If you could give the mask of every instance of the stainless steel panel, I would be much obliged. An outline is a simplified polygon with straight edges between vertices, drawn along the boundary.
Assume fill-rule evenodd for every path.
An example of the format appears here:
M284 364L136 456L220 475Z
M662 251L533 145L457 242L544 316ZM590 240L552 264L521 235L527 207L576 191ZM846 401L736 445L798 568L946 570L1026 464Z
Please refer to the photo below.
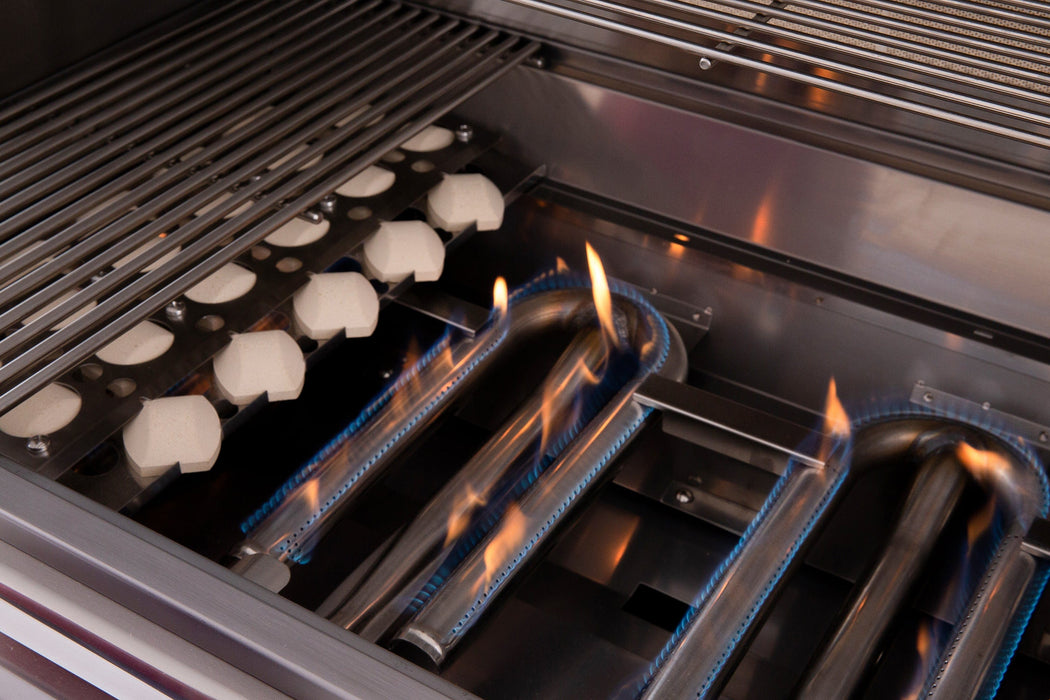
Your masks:
M1050 254L1050 212L684 111L669 109L620 92L541 71L521 69L468 102L464 115L508 135L524 159L548 164L550 178L775 252L789 267L793 261L813 263L1041 336L1050 337L1050 318L1045 291L1045 260Z

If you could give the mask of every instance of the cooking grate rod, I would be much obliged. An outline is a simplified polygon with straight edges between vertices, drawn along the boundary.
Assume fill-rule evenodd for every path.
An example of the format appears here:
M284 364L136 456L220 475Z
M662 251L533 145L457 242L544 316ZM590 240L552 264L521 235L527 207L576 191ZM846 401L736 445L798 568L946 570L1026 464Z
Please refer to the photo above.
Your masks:
M818 44L816 39L796 31L784 30L768 23L770 17L831 34L840 34L865 42L891 46L901 50L948 62L965 64L976 70L987 72L993 63L995 71L1022 80L1050 85L1050 75L1007 63L921 43L883 33L874 33L841 22L824 19L786 9L790 6L820 6L822 12L830 12L839 6L818 2L809 3L794 1L784 7L763 4L754 0L719 0L720 5L761 14L764 18L761 30L771 35L811 42L875 61L892 58L878 52L833 41L823 41ZM985 88L1014 95L1023 99L1031 99L1050 105L1050 97L1019 89L956 70L939 70L928 74L962 82L971 82ZM863 20L891 28L899 28L875 15L869 15ZM751 27L756 20L745 20L726 14L724 20ZM991 45L986 42L973 41L977 47L990 52L1005 45ZM893 64L908 69L915 63L897 58ZM1024 52L1029 59L1046 61L1046 57L1033 52ZM650 0L653 4L664 4L669 7L681 8L681 3L661 3ZM966 35L948 35L958 44ZM923 25L911 25L919 29Z
M267 15L252 22L233 34L221 49L206 47L193 53L208 57L182 71L177 71L166 79L152 83L132 100L117 103L102 110L32 147L0 161L0 196L8 196L24 187L27 183L116 138L121 132L159 115L161 124L170 123L175 117L166 113L213 82L238 71L266 55L272 46L280 46L335 15L339 10L332 10L303 24L299 21L314 12L311 6L273 25L271 17ZM270 33L276 30L288 30L289 34L271 44ZM257 32L247 34L247 28L259 28ZM20 135L13 142L23 142Z
M425 60L416 62L405 85L389 85L390 95L345 125L322 138L186 225L137 258L138 265L126 265L112 273L115 280L127 267L138 267L162 256L182 240L188 240L246 201L291 175L291 179L265 194L254 207L223 223L183 249L171 263L139 277L106 298L86 314L32 346L0 368L0 383L19 382L0 397L0 413L62 374L175 297L245 251L411 135L505 73L537 50L539 45L492 31L477 36L478 27L463 22L457 24L474 37L464 46L451 42L429 53ZM54 320L85 304L83 296L75 296L2 341L5 352L31 335L40 335ZM181 210L197 208L233 184L220 181L182 205ZM266 164L275 154L291 152L301 141L291 138L238 172ZM297 169L336 144L340 144L318 164L296 175ZM385 113L385 117L344 144L342 139L357 127L368 124ZM355 111L352 106L326 117L326 128ZM93 287L106 285L107 274L78 294L94 296ZM66 351L49 362L49 356L65 347ZM233 234L235 240L218 248L220 243ZM175 280L166 279L181 272Z
M149 203L75 245L38 269L0 290L0 306L9 304L21 295L68 268L72 268L44 290L0 315L0 329L8 329L15 322L74 288L126 252L151 240L227 191L225 184L211 186L188 201L182 201L205 181L228 167L239 166L228 178L236 182L257 173L273 160L285 155L299 139L283 142L278 150L273 149L274 141L288 136L391 68L381 60L401 50L399 61L408 61L456 26L449 22L420 42L412 35L400 38L372 57L374 67L348 82L337 72L294 100L260 120L259 126L275 125L256 135L238 150L205 168L189 183L180 183L181 176L191 170L193 162L182 164L131 193L134 200L149 197ZM136 274L120 268L79 294L84 303L108 292ZM151 261L192 235L190 225L172 232L157 249L143 254L143 260ZM77 224L56 237L58 244L73 240L87 227ZM365 49L386 39L390 29L397 29L398 22L361 43ZM361 109L369 98L367 94L343 106L340 113ZM135 227L146 223L154 214L173 204L178 205L138 231ZM311 105L311 99L322 95L340 82L344 83L342 89ZM417 31L432 24L436 17L431 16L415 27ZM121 249L104 248L108 243L119 240L125 244ZM417 69L413 66L398 74L398 78L406 77ZM49 316L60 320L63 309L55 308ZM234 194L235 202L250 202L251 198ZM471 32L473 28L460 29L460 38ZM410 12L405 19L415 18L419 12ZM209 211L203 218L215 219ZM285 116L293 117L291 121L280 121ZM38 324L40 333L47 324ZM5 347L0 340L0 354ZM101 255L89 257L101 250Z
M1022 47L996 41L991 41L967 34L950 31L912 21L899 18L893 18L852 7L838 5L820 0L791 0L790 6L804 8L839 17L878 26L890 31L895 31L912 36L920 35L944 43L965 46L982 52L981 57L989 56L988 60L995 66L984 66L996 70L1014 66L989 58L995 54L1020 60L1041 64L1047 61L1046 55ZM792 12L793 17L809 17L811 16ZM880 42L886 34L877 34ZM926 46L926 50L932 50L933 46Z
M43 120L92 93L119 82L148 66L155 64L216 33L258 11L257 4L249 0L241 0L225 5L183 25L174 30L107 59L93 63L27 95L20 96L0 109L0 138L5 138L36 122ZM240 6L239 12L231 12Z
M266 12L249 13L245 17L247 21L235 23L235 28L207 42L187 40L187 47L169 63L149 71L99 96L91 96L76 104L60 117L29 128L15 124L0 129L0 176L5 176L33 162L39 156L71 143L77 143L80 137L91 134L95 141L116 132L122 122L113 123L114 119L123 117L142 104L159 109L153 98L168 94L174 86L219 64L249 47L274 30L294 25L296 20L314 10L311 5L276 23L275 19L286 12L281 6Z
M684 21L654 12L604 0L575 0L571 6L554 4L548 0L506 0L516 4L701 55L701 68L708 68L714 60L748 68L929 117L1049 149L1050 139L1045 130L1050 124L1050 117L1034 108L1043 96L1031 91L1026 91L1023 107L984 99L979 91L970 92L931 85L917 80L817 55L807 50L816 46L813 36L801 35L805 43L798 49ZM637 20L759 52L761 60L627 23ZM653 3L722 22L741 24L749 20L667 0L657 0ZM880 63L906 66L911 73L928 74L931 67L919 62L878 54ZM788 59L811 69L784 67L773 62L774 57ZM1046 44L1050 39L1036 34L1022 33L1030 43ZM769 24L755 22L760 32L769 32ZM612 13L617 19L591 13L597 11ZM845 82L844 77L855 79L856 83ZM987 24L997 31L1005 28Z
M216 86L208 93L220 99L205 110L194 112L198 100L190 101L186 118L176 122L170 129L128 151L124 148L107 149L34 184L14 197L0 202L0 216L11 216L0 222L0 240L12 234L18 234L0 244L0 260L20 252L45 237L65 228L60 236L49 239L31 253L0 265L0 282L4 282L100 225L105 225L147 197L162 192L165 185L178 183L181 177L206 160L210 154L204 152L193 154L194 150L231 130L277 99L293 94L297 104L307 104L303 95L318 96L317 81L336 70L347 55L339 50L399 8L390 5L356 25L331 47L317 51L299 44L277 53L251 73L258 80L235 92L226 94L227 85ZM160 163L173 163L150 187L136 190L137 197L122 197L102 212L95 212L67 229L68 221L79 212L91 211L155 173ZM342 31L362 13L380 5L382 0L373 0L315 36L321 41L329 34ZM115 154L119 159L112 166L122 169L138 160L147 159L132 170L107 183L112 176L109 168L98 167ZM19 208L36 199L36 190L46 192L65 182L70 182L68 187L24 209ZM388 33L419 14L410 11L379 31ZM74 205L29 228L23 227L75 200ZM351 46L355 54L375 43L375 36ZM217 121L210 122L217 116L255 95L253 99ZM305 58L289 63L283 63L297 52L306 53ZM238 139L230 138L211 145L222 148ZM311 68L319 59L327 58L333 50L336 56ZM256 126L272 123L273 119L262 119ZM75 201L83 193L91 193L87 198ZM287 104L282 106L281 114L288 113ZM167 145L167 151L155 152Z

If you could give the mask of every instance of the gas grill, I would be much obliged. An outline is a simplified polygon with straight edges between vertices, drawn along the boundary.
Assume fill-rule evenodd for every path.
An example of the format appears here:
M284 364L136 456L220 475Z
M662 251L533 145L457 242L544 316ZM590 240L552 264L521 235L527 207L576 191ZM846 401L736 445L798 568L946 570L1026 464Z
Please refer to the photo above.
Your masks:
M100 9L110 29L84 26L61 60L42 58L0 106L0 520L0 664L7 686L62 696L626 698L1045 697L1050 690L1050 490L1044 465L1050 446L1050 302L1045 286L1050 197L1050 10L1031 0L516 0L496 1L191 2L155 25L157 11L117 2ZM48 35L36 19L19 16L29 44Z

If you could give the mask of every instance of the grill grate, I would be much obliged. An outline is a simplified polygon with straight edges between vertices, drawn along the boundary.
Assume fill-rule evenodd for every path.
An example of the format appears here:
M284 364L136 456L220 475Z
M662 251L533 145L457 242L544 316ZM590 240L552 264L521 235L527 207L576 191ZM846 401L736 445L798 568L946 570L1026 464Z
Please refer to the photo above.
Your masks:
M0 110L0 331L0 414L48 383L309 208L382 155L532 54L539 46L505 33L385 0L300 2L233 3L116 58L89 66Z
M1025 0L1006 2L967 0L650 0L615 2L606 0L507 0L520 5L681 49L698 55L705 71L721 62L766 73L835 93L857 98L1044 148L1050 148L1050 12L1045 3Z

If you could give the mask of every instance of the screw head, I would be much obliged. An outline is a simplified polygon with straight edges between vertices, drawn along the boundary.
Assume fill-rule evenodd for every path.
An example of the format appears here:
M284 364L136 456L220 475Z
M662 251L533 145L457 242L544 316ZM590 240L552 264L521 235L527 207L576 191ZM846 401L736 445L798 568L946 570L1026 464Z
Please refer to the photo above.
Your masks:
M922 397L924 402L928 403L932 403L934 399L934 396L932 392L925 392Z
M981 408L986 411L991 409L991 405L990 402L986 401L981 404Z
M686 505L694 501L694 495L690 490L682 488L677 490L675 494L675 500L680 504Z
M711 68L713 64L711 60L707 57L701 57L699 61L699 67L703 70L707 70Z
M27 438L26 445L27 451L34 456L39 457L48 457L50 452L51 441L49 437L45 435L38 435Z
M337 202L337 197L333 194L329 194L320 200L318 204L319 209L325 213L330 215L334 213Z
M165 308L165 315L170 321L180 322L185 319L186 311L186 304L182 301L177 299L168 303Z
M455 131L455 136L458 141L462 143L468 143L474 138L474 130L472 126L468 124L460 124Z

